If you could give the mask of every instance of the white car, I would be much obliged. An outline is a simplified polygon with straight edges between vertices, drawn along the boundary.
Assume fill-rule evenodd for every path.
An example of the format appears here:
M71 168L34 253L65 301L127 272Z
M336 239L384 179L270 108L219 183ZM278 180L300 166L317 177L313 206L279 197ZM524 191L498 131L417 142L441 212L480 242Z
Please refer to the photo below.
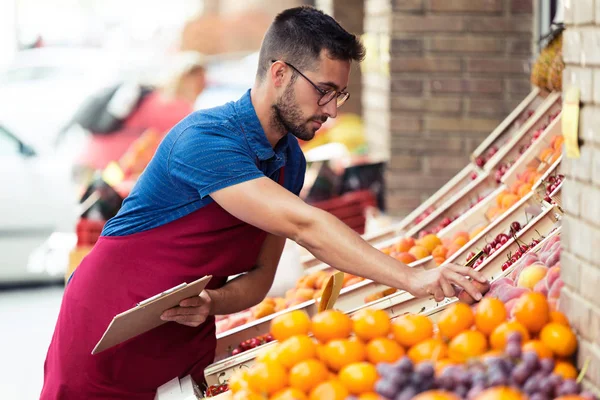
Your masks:
M61 259L56 261L56 266L46 265L52 262L52 256L47 253L64 247L68 248L74 245L75 236L73 232L77 219L77 199L74 186L71 179L71 164L53 150L39 146L33 146L4 126L0 125L0 286L19 284L62 279L69 252L59 252ZM57 232L66 232L63 237Z

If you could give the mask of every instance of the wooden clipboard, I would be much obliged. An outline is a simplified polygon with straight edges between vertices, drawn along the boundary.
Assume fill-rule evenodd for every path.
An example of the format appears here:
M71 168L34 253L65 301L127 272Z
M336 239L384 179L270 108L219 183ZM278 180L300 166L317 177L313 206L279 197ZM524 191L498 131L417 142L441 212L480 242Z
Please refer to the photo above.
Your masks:
M160 316L166 310L176 306L184 299L200 295L212 277L213 276L205 276L189 284L184 283L150 298L140 303L135 307L115 316L111 322L100 340L92 351L92 354L96 354L168 322L161 320Z

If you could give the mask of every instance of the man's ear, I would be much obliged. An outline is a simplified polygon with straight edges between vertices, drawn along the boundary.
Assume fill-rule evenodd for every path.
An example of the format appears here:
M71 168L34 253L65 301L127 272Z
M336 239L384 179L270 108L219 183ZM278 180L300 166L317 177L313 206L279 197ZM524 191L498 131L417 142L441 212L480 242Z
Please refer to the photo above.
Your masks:
M275 87L278 88L285 86L287 77L286 78L287 70L287 65L281 62L274 62L271 66L269 71L270 77Z

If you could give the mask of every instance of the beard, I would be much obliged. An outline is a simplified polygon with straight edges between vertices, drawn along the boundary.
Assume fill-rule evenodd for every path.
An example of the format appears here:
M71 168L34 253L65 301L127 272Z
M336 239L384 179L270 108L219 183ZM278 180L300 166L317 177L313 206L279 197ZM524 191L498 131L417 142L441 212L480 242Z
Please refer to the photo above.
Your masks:
M293 85L291 81L282 95L272 107L272 111L271 125L278 130L291 133L297 138L304 141L308 141L314 138L315 134L318 128L313 127L311 121L325 122L328 118L324 116L316 116L306 119L303 115L299 106L295 100L295 95Z

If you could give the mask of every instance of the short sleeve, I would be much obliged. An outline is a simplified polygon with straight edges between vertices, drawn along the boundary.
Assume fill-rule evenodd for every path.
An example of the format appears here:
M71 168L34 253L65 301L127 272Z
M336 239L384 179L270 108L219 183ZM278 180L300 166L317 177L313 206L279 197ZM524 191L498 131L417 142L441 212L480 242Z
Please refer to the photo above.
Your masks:
M265 176L256 165L250 152L242 138L238 137L234 133L218 127L208 128L192 126L185 129L175 141L171 150L168 163L169 175L176 185L197 191L202 199L221 189Z

